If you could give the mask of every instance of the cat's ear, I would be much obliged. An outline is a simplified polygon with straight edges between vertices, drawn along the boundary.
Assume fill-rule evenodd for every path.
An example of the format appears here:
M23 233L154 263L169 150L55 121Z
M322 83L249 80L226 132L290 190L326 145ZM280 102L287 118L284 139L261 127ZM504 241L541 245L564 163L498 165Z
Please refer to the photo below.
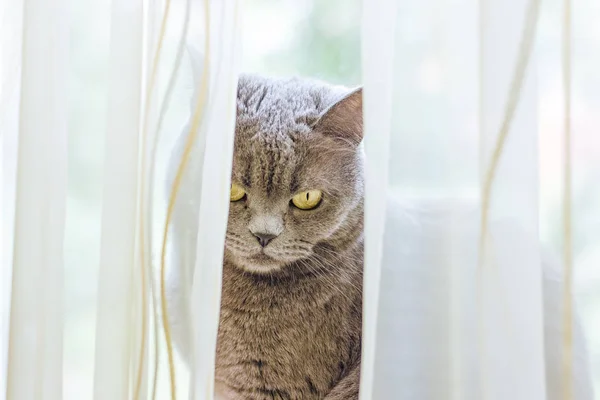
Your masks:
M362 87L353 90L324 111L314 126L314 128L325 135L331 135L347 141L356 145L360 144L363 138Z

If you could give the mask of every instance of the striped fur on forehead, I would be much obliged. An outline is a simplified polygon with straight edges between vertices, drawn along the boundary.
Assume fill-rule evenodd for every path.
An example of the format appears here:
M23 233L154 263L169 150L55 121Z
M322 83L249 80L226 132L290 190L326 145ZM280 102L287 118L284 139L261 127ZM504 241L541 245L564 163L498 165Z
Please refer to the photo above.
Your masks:
M293 183L296 167L301 161L303 150L302 152L301 146L297 146L289 141L278 139L269 135L261 135L250 139L250 143L247 143L246 150L251 152L245 156L246 162L244 173L246 182L252 187L256 188L260 187L268 196L275 192L292 190Z
M314 144L314 132L313 127L325 111L337 100L345 95L347 89L300 79L271 79L262 77L243 75L240 79L237 102L237 114L233 179L248 187L262 188L269 195L279 190L294 191L299 187L297 171L310 146Z

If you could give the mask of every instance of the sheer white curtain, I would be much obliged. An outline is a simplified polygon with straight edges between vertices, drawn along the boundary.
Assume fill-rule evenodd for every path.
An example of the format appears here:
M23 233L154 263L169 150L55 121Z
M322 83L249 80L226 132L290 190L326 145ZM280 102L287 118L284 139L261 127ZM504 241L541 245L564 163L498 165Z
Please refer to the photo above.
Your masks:
M574 329L569 256L569 203L565 208L565 271L542 258L538 231L539 197L537 69L534 44L541 2L509 0L426 1L367 1L363 3L363 70L365 86L365 146L367 165L364 350L361 398L454 399L592 399L589 370L578 353L582 338ZM564 44L570 42L568 0L563 13ZM562 56L565 61L566 102L569 98L569 47ZM559 179L570 174L567 162ZM564 188L568 200L570 195L568 183ZM545 360L553 365L546 371Z
M126 1L112 1L108 108L106 130L103 197L102 202L102 237L98 289L94 383L94 398L98 400L109 398L127 398L130 390L129 381L129 371L135 349L132 334L133 288L136 242L136 226L138 222L137 196L138 192L138 160L141 110L143 11L141 0Z
M1 334L3 385L8 399L60 399L62 395L62 338L63 234L65 218L67 175L67 152L66 74L68 39L68 30L60 21L65 16L66 2L28 0L11 4L2 3L3 40L2 63L2 122L2 216L3 241L2 246L2 330Z
M10 324L10 313L12 272L14 212L16 168L17 134L19 117L18 106L20 95L20 89L18 83L20 79L20 64L17 68L11 60L21 59L21 34L22 8L13 3L12 7L0 7L0 163L1 167L0 180L0 210L1 214L0 241L0 384L0 393L4 394L7 390L8 343ZM12 25L5 22L10 20L18 22Z
M102 204L100 260L98 280L93 391L94 399L162 398L156 391L157 345L170 330L165 309L153 311L152 306L161 304L160 291L153 291L152 242L163 243L163 229L152 230L153 204L148 194L155 192L156 147L172 89L182 65L185 41L202 50L205 75L196 89L199 96L192 112L194 121L184 134L211 150L193 156L203 172L202 197L214 206L201 209L198 251L204 257L197 263L193 296L201 307L193 310L193 328L197 358L193 360L190 398L213 398L214 361L220 292L220 266L227 213L237 79L240 30L238 1L197 1L198 13L191 13L191 1L132 0L112 2L110 16L110 42ZM1 70L2 206L2 267L1 271L0 392L3 399L63 399L63 248L67 184L67 108L69 60L69 4L63 0L3 2L0 7L2 26ZM162 374L173 377L163 382L172 388L172 399L183 384L168 359L162 359ZM175 56L164 49L173 30L177 35ZM187 32L191 23L202 34L188 37ZM154 290L164 286L159 276ZM222 235L215 235L215 227L221 227ZM165 70L166 80L160 74L159 67ZM224 201L213 201L214 195Z
M194 174L201 174L200 202L204 205L198 211L198 247L195 253L203 255L196 262L192 302L199 305L191 310L193 348L189 392L190 399L213 398L214 362L220 295L221 261L228 207L229 177L235 116L235 101L238 67L239 6L237 1L206 1L174 3L165 0L161 23L147 24L146 44L150 49L150 60L144 71L146 75L145 100L140 101L140 85L142 74L142 4L114 2L112 21L116 40L111 42L111 61L115 72L122 70L129 71L129 77L122 73L112 75L113 94L120 99L126 98L127 112L115 102L113 118L123 132L109 126L107 133L107 145L111 143L110 138L124 137L128 131L131 145L120 148L121 161L108 152L105 164L105 204L110 206L103 211L103 229L107 230L102 250L111 262L101 262L99 296L111 296L98 299L98 313L95 386L97 399L112 397L124 398L131 392L134 398L145 398L146 393L156 397L156 365L148 369L149 353L156 355L156 346L151 353L148 348L149 338L166 341L165 361L161 364L167 371L170 398L183 395L185 386L174 355L173 336L165 295L169 226L172 222L172 207L180 195L182 180L193 156ZM183 144L169 189L165 219L159 229L153 229L153 203L148 196L155 194L156 147L161 142L159 133L182 62L186 43L202 52L201 76L195 83L190 122L183 132ZM158 301L150 299L152 271L148 266L152 258L151 249L153 242L158 242L158 277L154 296ZM177 43L173 60L166 61L165 42L169 26L176 27ZM159 324L161 333L150 336L148 306L158 304L154 322ZM166 84L159 94L158 67L168 68ZM115 280L120 280L120 297L113 297ZM120 334L107 334L116 326L123 326ZM116 302L121 302L121 313L107 312L117 306ZM139 120L140 105L145 107L147 114ZM121 355L106 351L116 347L122 349ZM120 267L111 259L120 253ZM143 297L142 301L133 301L133 294ZM116 190L119 183L129 190ZM108 318L101 327L103 314ZM192 25L196 30L188 37ZM214 233L219 226L223 234ZM132 287L132 276L138 285ZM134 319L130 310L135 305ZM225 201L215 202L215 196ZM135 270L126 267L137 265Z
M363 0L362 35L365 129L366 179L364 315L361 399L543 400L590 400L589 372L572 358L580 348L571 289L569 162L557 168L564 187L564 260L552 269L539 247L539 109L538 67L534 45L540 0ZM241 2L236 0L111 0L110 41L105 123L100 259L95 320L93 399L213 398L214 362L219 310L223 239L226 225L239 57ZM2 235L0 239L0 395L12 400L63 399L63 246L67 184L67 95L69 3L64 0L8 0L0 3L0 114ZM190 312L192 347L190 383L173 353L172 330L163 297L170 206L177 200L188 163L200 179L196 258ZM184 66L183 48L187 42L201 54L190 117L166 203L155 200L164 163L157 162L156 148L165 140L161 127L172 99L172 88ZM564 29L564 149L569 155L570 109L570 1L565 0L560 29ZM548 338L547 292L556 292L550 306L553 311ZM159 224L152 224L155 209L167 210ZM549 359L557 368L544 369ZM156 373L162 386L156 389Z

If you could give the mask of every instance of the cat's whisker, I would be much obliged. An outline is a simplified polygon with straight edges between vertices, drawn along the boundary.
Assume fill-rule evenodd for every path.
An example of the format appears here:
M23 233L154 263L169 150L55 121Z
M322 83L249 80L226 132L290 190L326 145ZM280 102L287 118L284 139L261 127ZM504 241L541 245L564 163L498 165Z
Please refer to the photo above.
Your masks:
M340 253L325 247L321 247L317 250L319 251L323 251L328 255L334 256L332 257L335 258L347 260L357 262L362 262L362 258L355 257L346 253Z
M328 272L333 275L339 279L344 281L344 283L348 284L355 289L360 291L361 289L360 287L353 283L351 279L352 277L351 275L342 270L338 264L334 264L324 259L313 258L309 259L316 262L324 268L324 270Z
M337 145L332 145L332 143L328 141L327 145L319 144L312 144L311 149L323 150L319 154L343 154L356 155L357 153L356 146L352 145L350 142L346 142L343 144L336 142L332 142Z
M346 294L337 286L336 282L332 281L328 276L323 273L323 270L319 270L314 266L302 260L301 262L303 266L307 268L316 278L320 279L325 282L329 289L338 293L350 302L351 302L350 297Z
M337 291L340 295L344 297L350 302L352 301L350 297L340 289L338 283L334 281L332 277L328 276L327 273L332 271L326 268L326 265L322 264L318 259L312 258L308 259L318 264L323 267L320 271L315 268L308 263L304 264L307 268L312 269L316 276L320 278L329 284L331 289Z
M356 257L350 255L346 253L342 253L334 251L326 247L322 246L315 251L317 253L322 251L328 255L332 256L335 259L350 261L362 264L364 259Z

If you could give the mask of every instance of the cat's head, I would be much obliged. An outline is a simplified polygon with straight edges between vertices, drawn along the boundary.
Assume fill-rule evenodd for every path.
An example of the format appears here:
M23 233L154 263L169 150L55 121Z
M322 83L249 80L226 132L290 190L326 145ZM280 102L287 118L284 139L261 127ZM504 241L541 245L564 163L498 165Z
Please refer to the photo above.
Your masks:
M362 229L363 176L362 127L362 91L345 89L297 79L275 80L253 76L241 76L238 90L236 131L233 162L231 199L225 249L228 257L238 266L252 273L270 273L298 264L315 256L315 246L330 244L319 248L329 251L356 237Z

